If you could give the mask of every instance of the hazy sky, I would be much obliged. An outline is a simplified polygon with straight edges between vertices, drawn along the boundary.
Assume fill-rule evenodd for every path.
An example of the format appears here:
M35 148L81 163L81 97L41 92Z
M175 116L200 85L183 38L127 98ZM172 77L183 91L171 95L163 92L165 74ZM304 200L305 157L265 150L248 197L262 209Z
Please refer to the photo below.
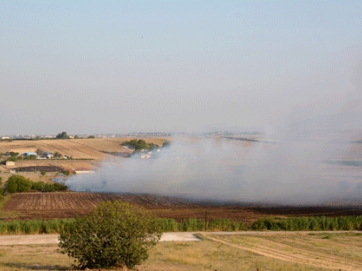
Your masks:
M0 134L55 134L62 131L70 133L119 133L135 131L197 131L251 127L270 127L298 120L349 111L362 111L362 1L8 1L0 0Z

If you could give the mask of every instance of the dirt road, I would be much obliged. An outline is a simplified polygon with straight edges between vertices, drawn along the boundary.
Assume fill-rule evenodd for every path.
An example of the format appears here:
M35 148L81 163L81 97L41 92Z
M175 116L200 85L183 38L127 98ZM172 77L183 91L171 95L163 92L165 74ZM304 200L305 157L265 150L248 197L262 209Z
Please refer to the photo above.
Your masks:
M304 239L293 238L297 235L301 236L302 235L306 236L310 234L316 234L316 232L279 232L246 232L232 233L228 232L222 233L202 233L207 239L237 249L249 251L264 256L284 261L286 261L298 264L305 264L317 267L329 268L333 270L362 270L361 264L356 262L352 262L346 257L342 255L328 254L321 244L313 243L316 247L310 250L306 248L307 243ZM353 246L353 244L348 244L347 251L352 251L355 253L362 253L361 247ZM341 231L335 232L327 231L325 232L317 232L321 234L346 233L348 232ZM245 237L241 239L227 238L233 235L242 235ZM269 239L274 236L280 236L280 238ZM338 244L338 246L346 247L346 245ZM357 231L356 231L348 233L362 233Z
M8 235L0 236L0 246L15 245L41 244L58 244L58 234L40 234L38 235ZM195 233L189 232L171 232L169 233L164 233L160 241L183 241L181 242L190 241L199 241L200 239L195 236Z

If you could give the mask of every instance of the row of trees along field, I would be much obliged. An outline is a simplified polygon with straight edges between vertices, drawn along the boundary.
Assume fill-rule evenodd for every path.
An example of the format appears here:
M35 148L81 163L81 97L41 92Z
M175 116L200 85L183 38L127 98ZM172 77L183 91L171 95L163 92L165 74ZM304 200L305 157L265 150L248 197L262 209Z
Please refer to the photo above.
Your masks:
M5 183L4 188L0 188L0 194L3 195L7 193L27 192L33 191L50 192L60 191L64 191L68 188L63 184L57 183L50 184L52 183L45 183L41 181L37 182L34 182L20 175L11 175ZM0 187L2 184L0 179L0 181Z
M44 152L37 150L37 155L31 155L26 156L22 155L17 152L10 152L5 154L1 153L0 154L0 158L1 164L6 164L6 161L11 161L16 162L14 161L29 160L36 160L38 155L41 156ZM58 159L63 159L63 155L60 153L56 151L53 155L53 158ZM68 155L64 156L67 159L74 159L70 156L66 156Z

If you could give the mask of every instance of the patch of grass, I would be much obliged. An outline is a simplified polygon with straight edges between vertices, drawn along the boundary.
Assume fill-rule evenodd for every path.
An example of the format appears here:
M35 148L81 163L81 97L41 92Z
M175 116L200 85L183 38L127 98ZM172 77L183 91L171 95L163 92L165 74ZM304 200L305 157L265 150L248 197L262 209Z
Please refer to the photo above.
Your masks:
M141 271L171 270L184 271L229 270L255 270L266 271L274 270L287 271L291 270L310 271L325 271L334 269L359 270L358 266L362 266L362 243L359 235L353 233L329 234L332 238L323 240L320 238L327 235L322 233L314 235L295 233L282 234L256 235L209 235L226 242L227 244L222 244L206 238L199 242L160 242L150 253L149 259L135 269ZM73 261L65 255L60 253L56 244L50 245L28 245L0 246L0 270L18 271L43 270L69 270ZM261 248L266 247L271 252L276 251L278 255L296 255L307 256L309 262L291 262L254 253L245 249L239 249L228 244L237 244L252 248ZM336 261L335 267L327 266L330 261ZM320 242L320 246L315 246L316 242Z

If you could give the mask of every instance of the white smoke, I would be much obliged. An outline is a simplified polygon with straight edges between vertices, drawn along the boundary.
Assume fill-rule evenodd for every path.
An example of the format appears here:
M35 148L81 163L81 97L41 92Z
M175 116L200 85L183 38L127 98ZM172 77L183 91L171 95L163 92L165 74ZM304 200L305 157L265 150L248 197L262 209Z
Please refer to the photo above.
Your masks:
M327 127L316 126L313 122L299 123L296 127L280 132L278 137L271 139L266 136L253 139L257 141L234 140L227 138L174 138L170 147L161 150L154 159L141 159L138 155L131 158L116 158L111 161L104 162L95 174L74 176L65 182L71 190L126 193L142 193L184 197L196 200L231 201L259 203L312 204L340 201L347 199L361 198L362 192L362 185L361 166L358 162L361 158L361 144L348 141L355 132L349 130L337 131L333 125L326 123ZM250 135L244 136L251 139Z

